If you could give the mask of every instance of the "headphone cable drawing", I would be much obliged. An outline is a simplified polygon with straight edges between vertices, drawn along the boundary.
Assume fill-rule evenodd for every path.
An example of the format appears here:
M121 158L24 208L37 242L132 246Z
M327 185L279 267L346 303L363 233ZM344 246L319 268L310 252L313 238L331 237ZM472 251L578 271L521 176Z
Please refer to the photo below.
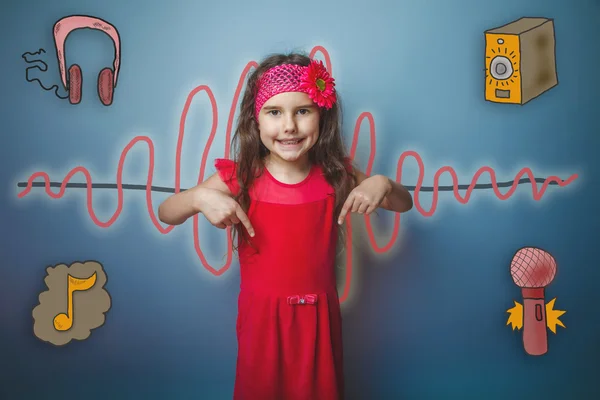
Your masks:
M37 69L43 72L47 72L48 66L44 61L40 59L30 60L27 59L27 56L34 56L39 55L47 52L41 47L36 53L26 52L21 55L27 64L36 63L42 64L31 66L26 68L25 73L25 78L27 82L35 82L37 81L41 88L46 91L50 91L54 89L55 96L58 98L63 100L69 98L69 95L62 96L58 94L58 90L60 89L59 85L52 85L51 87L47 87L43 84L39 78L29 79L29 71L33 69Z
M168 234L175 226L162 227L154 211L152 200L152 191L177 193L183 190L180 185L181 158L187 115L194 97L202 91L206 92L212 107L212 125L208 140L203 152L198 179L198 183L203 182L207 159L217 130L218 116L216 100L209 86L201 85L196 87L188 94L180 119L175 161L175 183L174 188L157 187L152 185L155 158L153 141L147 136L135 136L125 147L120 155L116 177L117 183L92 183L91 173L81 165L70 170L62 182L52 182L46 172L34 172L26 182L18 182L17 187L25 188L18 195L18 199L28 195L33 187L44 187L47 195L53 199L61 198L68 187L86 189L88 213L95 224L103 228L108 228L118 219L123 207L123 189L145 190L147 211L155 227L163 234ZM435 173L433 186L425 188L422 184L424 177L424 163L416 151L404 151L398 161L396 181L401 182L403 164L407 157L413 157L419 165L419 175L417 184L413 187L407 186L414 191L414 206L423 216L430 217L434 213L437 206L439 191L453 191L455 197L461 204L467 204L474 189L492 189L498 199L505 200L512 196L519 184L531 182L534 200L541 200L549 185L568 186L579 176L573 173L566 181L556 176L537 179L529 168L522 168L513 181L498 183L495 172L491 167L484 166L477 171L469 185L459 185L457 174L451 166L442 167ZM145 142L149 152L148 157L149 161L147 183L143 185L125 185L122 181L123 168L128 152L139 142ZM117 189L118 201L117 209L107 222L100 221L95 214L92 203L92 189ZM227 233L227 260L221 268L215 268L208 263L201 249L199 238L199 215L192 216L194 247L203 267L213 275L219 276L228 270L232 261L232 237ZM368 112L362 112L356 121L350 155L354 159L358 143L358 138L363 120L367 119L369 123L370 139L370 154L365 173L371 175L376 149L375 122L373 116ZM225 158L229 158L231 133L237 104L247 75L252 67L259 65L254 61L249 61L245 67L239 79L231 106L225 136ZM348 220L346 227L346 277L340 301L344 302L348 297L352 279L352 220ZM386 253L393 245L398 235L400 224L400 214L396 213L394 220L394 227L389 242L381 248L375 240L369 216L364 216L370 243L376 253ZM434 193L430 211L425 211L419 202L420 191L428 191ZM322 46L315 46L309 55L312 59L318 50L324 55L326 67L331 73L331 63L328 52ZM439 178L445 171L452 176L453 186L439 186ZM86 183L70 183L71 178L79 172L85 176ZM486 172L490 175L491 180L490 184L477 184L479 177ZM499 187L511 187L504 195L499 191ZM466 188L466 193L463 198L457 190ZM52 192L51 187L61 187L58 193ZM33 182L41 177L44 182ZM541 189L537 188L537 183L542 183Z

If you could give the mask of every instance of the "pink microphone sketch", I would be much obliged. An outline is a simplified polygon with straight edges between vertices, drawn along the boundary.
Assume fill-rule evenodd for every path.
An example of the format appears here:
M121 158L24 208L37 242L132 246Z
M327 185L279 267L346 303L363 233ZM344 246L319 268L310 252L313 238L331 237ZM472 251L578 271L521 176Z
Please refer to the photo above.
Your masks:
M555 298L545 305L545 288L554 280L557 269L556 259L548 252L536 247L523 247L516 252L510 264L510 274L515 284L522 289L523 305L515 301L515 306L507 311L510 315L506 325L512 324L513 330L523 328L523 339L524 349L527 354L535 356L543 355L548 352L547 333L547 327L556 334L556 325L566 328L559 318L567 311L554 310Z
M101 103L106 106L110 106L113 101L114 91L117 85L119 70L121 63L121 42L118 30L110 23L97 17L82 15L71 15L59 19L53 26L52 30L61 82L67 94L62 96L58 94L59 85L45 87L38 78L30 79L29 74L30 69L37 69L43 72L47 71L48 65L42 59L27 59L31 56L38 56L46 51L42 48L35 53L27 52L21 56L27 63L40 63L26 68L26 81L31 82L37 81L43 89L49 91L54 89L56 97L63 99L69 99L70 104L79 104L82 97L82 74L81 67L77 64L73 64L67 67L65 52L65 43L68 35L76 30L85 28L98 30L107 34L112 40L114 47L113 68L105 67L99 72L97 83L97 91Z

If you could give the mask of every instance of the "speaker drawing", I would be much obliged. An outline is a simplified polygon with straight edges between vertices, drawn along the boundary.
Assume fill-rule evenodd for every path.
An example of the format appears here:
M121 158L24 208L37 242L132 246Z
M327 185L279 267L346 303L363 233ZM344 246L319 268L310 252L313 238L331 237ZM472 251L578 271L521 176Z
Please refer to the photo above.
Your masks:
M556 46L554 24L554 19L544 18L524 17L508 24L485 31L485 99L489 102L518 104L523 105L559 84L556 65Z

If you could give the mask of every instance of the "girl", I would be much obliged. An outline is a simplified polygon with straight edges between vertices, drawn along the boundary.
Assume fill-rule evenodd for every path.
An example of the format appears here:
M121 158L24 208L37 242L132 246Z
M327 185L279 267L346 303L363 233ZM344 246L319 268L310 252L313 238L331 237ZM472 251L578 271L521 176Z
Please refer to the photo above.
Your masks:
M250 76L241 104L238 125L233 138L235 160L217 159L215 165L217 172L196 187L169 197L159 208L159 220L172 225L181 224L196 213L201 213L215 226L222 229L232 226L237 237L241 278L236 329L238 346L234 399L265 400L327 400L342 399L344 391L342 348L342 323L334 269L336 247L343 222L350 211L368 215L378 207L398 212L406 212L412 208L412 197L402 185L380 175L370 177L353 167L345 152L342 140L340 108L334 81L321 62L312 61L307 56L295 53L276 55L266 58Z

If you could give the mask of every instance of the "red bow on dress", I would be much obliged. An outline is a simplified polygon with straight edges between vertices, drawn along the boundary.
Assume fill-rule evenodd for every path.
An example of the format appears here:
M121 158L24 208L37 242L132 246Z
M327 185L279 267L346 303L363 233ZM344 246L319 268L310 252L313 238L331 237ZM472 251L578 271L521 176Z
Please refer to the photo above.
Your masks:
M294 296L288 296L287 301L287 303L291 305L304 304L316 304L318 296L315 294L307 294L303 296L296 295Z

